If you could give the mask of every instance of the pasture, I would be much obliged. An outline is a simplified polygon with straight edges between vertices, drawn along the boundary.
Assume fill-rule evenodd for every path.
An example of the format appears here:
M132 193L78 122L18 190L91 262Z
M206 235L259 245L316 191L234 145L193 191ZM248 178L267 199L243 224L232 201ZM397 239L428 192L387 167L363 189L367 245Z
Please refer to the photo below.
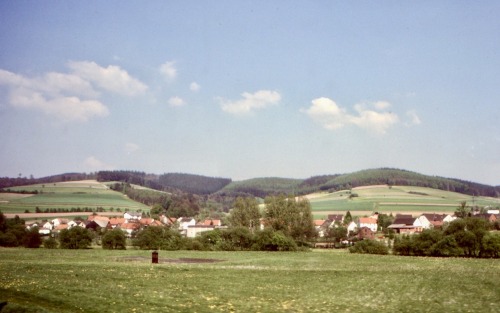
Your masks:
M500 199L484 197L474 197L458 193L422 187L404 186L393 186L382 185L378 186L370 186L354 188L350 191L346 190L330 193L318 193L307 196L311 204L314 215L325 215L331 212L337 212L344 213L349 210L354 215L363 215L367 212L371 212L376 211L389 214L390 213L420 212L425 213L453 213L462 201L466 201L468 206L472 205L498 207L500 206ZM358 195L352 198L352 194Z
M103 208L104 210L117 209L135 211L140 210L148 212L150 207L134 201L120 193L109 189L106 185L93 181L80 181L78 182L65 182L15 187L9 189L13 191L39 192L35 194L0 193L0 210L4 213L22 213L27 210L34 214L37 207L41 210L50 209L57 209L88 208L92 209Z
M108 251L97 248L86 250L63 250L0 248L0 301L8 301L11 306L33 308L40 312L302 312L498 312L500 303L500 261L484 259L444 259L350 254L343 250L335 250L291 253L160 251L160 264L151 264L151 251L130 250L122 251ZM203 260L217 260L217 262L195 262Z

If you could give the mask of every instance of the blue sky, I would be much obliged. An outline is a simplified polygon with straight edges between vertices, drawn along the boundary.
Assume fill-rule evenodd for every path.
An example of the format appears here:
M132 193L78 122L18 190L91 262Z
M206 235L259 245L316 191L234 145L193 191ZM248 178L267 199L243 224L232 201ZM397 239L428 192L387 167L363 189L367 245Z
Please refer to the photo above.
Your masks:
M345 173L369 168L392 167L495 185L500 183L500 2L493 1L175 1L0 1L0 176L32 175L39 177L67 172L92 172L100 170L137 170L152 173L183 172L241 180L256 177L280 177L305 178L315 175Z

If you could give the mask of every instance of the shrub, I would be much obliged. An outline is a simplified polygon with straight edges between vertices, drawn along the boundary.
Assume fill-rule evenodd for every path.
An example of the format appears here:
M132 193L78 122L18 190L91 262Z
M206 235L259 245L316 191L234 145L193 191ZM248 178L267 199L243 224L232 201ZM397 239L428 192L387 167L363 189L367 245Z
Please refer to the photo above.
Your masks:
M355 243L355 245L349 248L350 253L372 254L374 254L387 255L389 252L388 248L384 243L372 240L363 240Z
M44 248L49 249L56 249L57 247L57 242L54 238L50 237L43 241L43 244Z
M252 246L252 250L269 251L295 251L298 249L297 245L294 240L290 237L286 236L283 232L279 231L275 231L271 229L265 229L265 230L257 232L255 238L255 242Z
M85 249L90 247L92 240L92 236L89 230L81 227L73 227L70 229L65 229L60 232L59 239L60 243L60 247L64 249Z
M41 234L40 236L39 231L37 227L34 227L27 232L24 238L24 246L27 248L39 248L42 243Z
M121 229L117 228L105 232L102 238L102 245L103 249L113 250L116 249L121 250L125 250L126 248L126 237L124 233Z

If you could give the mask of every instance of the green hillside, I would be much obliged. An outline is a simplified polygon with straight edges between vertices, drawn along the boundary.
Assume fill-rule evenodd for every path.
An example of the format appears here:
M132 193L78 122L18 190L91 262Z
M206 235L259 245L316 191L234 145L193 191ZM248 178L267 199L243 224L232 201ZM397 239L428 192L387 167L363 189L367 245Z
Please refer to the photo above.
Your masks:
M496 208L500 207L500 199L489 197L475 197L459 193L434 189L426 187L374 185L374 186L357 187L347 190L343 190L335 192L324 192L311 194L306 196L310 202L313 210L316 215L327 214L330 212L345 212L349 210L355 215L364 215L373 212L395 213L414 212L427 212L432 213L444 212L453 213L462 201L466 201L467 206L489 207Z
M257 178L234 182L231 183L221 190L221 194L236 194L240 193L253 195L257 197L264 197L268 195L279 194L293 194L297 193L299 186L304 180L298 179L279 178L273 177L268 178Z
M70 211L83 210L87 209L94 210L100 209L107 210L111 209L124 211L126 210L135 211L139 210L148 212L150 207L130 199L121 193L109 189L106 185L93 181L88 181L65 182L46 184L40 184L25 186L19 186L8 189L14 193L0 193L0 210L5 213L21 213L27 211L34 213L38 210L45 211L46 209Z

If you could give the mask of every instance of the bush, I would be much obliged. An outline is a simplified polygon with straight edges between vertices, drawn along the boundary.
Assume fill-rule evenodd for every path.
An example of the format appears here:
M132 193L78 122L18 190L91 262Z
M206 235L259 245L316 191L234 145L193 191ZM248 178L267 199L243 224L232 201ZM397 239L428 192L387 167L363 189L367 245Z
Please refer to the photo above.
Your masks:
M60 247L64 249L85 249L90 247L92 240L92 236L89 230L81 227L76 226L69 229L65 229L60 232L59 239L60 243Z
M271 229L265 229L265 230L257 232L255 238L255 242L252 246L252 250L267 251L297 251L298 248L296 242L290 237L286 236L283 232L279 231L275 231Z
M355 243L355 245L349 248L350 253L372 254L387 255L389 252L388 248L384 243L372 240L363 240Z
M105 232L102 238L102 245L103 249L114 250L114 249L121 250L125 250L126 248L126 238L125 234L121 229L117 228Z
M159 249L164 250L178 250L184 248L184 243L182 238L178 231L171 229L167 227L148 227L143 230L137 233L136 237L133 241L133 245L143 250L155 250Z
M27 232L24 238L24 246L27 248L39 248L42 243L41 234L40 236L39 231L37 227L34 227Z
M43 241L43 244L44 248L49 249L56 249L57 247L57 242L54 238L50 237Z

